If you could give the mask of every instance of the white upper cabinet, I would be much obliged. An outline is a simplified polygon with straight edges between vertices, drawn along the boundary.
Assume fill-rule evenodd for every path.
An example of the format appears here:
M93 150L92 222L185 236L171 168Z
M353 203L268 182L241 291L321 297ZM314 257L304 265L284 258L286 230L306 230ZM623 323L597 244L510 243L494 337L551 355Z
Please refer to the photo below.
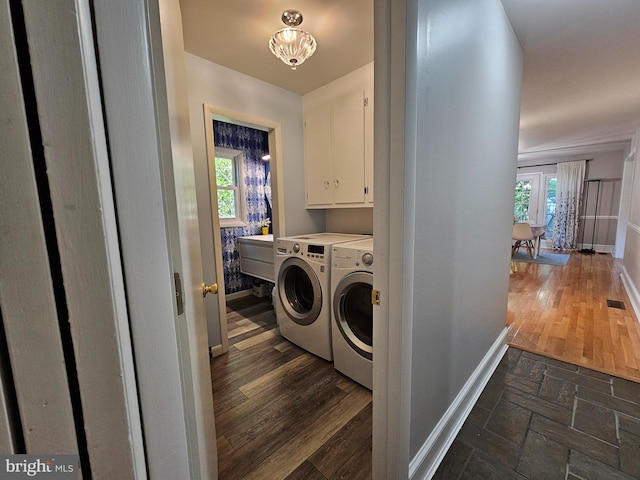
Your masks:
M303 97L305 158L306 198L306 208L339 208L373 206L373 130L372 126L373 114L373 64L369 64Z
M331 108L330 104L322 104L305 111L304 146L305 158L306 198L307 205L322 206L332 205L333 197L331 160L332 156Z

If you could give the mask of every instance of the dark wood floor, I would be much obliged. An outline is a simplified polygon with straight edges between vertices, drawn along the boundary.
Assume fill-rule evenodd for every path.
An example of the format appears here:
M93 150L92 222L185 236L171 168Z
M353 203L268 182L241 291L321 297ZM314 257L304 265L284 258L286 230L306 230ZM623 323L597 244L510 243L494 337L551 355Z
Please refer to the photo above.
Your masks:
M211 368L219 461L219 480L247 479L272 480L331 480L336 479L371 480L371 392L336 371L333 364L308 353L280 336L269 298L244 297L227 303L230 352L213 359Z

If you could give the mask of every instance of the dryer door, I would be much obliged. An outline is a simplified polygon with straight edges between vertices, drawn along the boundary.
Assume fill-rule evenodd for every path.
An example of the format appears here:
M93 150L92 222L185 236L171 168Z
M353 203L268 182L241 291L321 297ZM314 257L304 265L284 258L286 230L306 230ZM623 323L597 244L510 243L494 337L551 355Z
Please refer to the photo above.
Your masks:
M360 355L370 360L372 359L373 306L371 300L373 273L357 271L348 274L340 280L336 288L333 300L333 305L335 322L347 343Z
M290 319L300 325L310 325L315 321L321 311L322 301L322 291L320 281L310 265L299 258L292 257L285 260L279 269L277 283L279 297L284 310Z

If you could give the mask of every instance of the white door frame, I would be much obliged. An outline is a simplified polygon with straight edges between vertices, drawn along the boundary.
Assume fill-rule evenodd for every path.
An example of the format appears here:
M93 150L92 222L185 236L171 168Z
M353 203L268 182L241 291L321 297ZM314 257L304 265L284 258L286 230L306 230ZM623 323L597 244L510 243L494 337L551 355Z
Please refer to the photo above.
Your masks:
M636 151L635 149L628 154L624 161L621 191L620 196L620 203L618 215L614 253L614 258L624 258L625 247L626 243L627 226L629 218L633 185L633 180L635 168Z
M376 258L373 289L381 291L380 306L374 307L373 398L373 479L402 480L409 478L410 451L409 447L411 390L411 330L412 314L404 309L402 281L412 261L404 262L404 230L411 227L404 224L405 207L404 199L405 127L405 122L416 122L406 118L405 77L405 36L409 35L407 18L408 0L374 0L374 180L376 196L374 206L374 246Z
M81 406L76 405L74 413L82 416L87 451L92 470L110 478L146 478L147 474L142 430L116 219L113 199L102 106L89 3L84 0L61 0L55 3L39 4L23 1L24 19L27 33L37 108L56 234L74 355Z
M283 212L284 208L284 189L280 187L280 181L283 177L283 170L281 157L282 147L282 140L281 124L278 122L216 106L204 103L203 108L207 161L208 166L215 165L215 151L213 133L213 123L214 119L268 131L268 139L271 168L272 206L272 223L274 239L278 237L280 233L285 231L285 216ZM215 263L215 277L222 295L218 300L219 327L221 335L221 346L212 348L213 355L218 355L228 351L229 347L225 305L220 222L217 213L217 197L211 190L212 182L215 182L215 171L209 170L209 190L208 195L211 205L211 219L200 217L201 228L204 228L205 222L210 223L213 233L213 243ZM207 271L208 265L204 265L206 278L213 273ZM209 328L218 328L218 325L213 325L208 317Z
M0 178L0 198L2 225L0 233L0 295L2 306L3 326L8 350L0 357L0 451L6 454L18 453L23 447L17 439L23 437L26 453L35 453L61 451L72 454L78 454L73 407L67 373L74 368L69 359L65 360L48 251L41 209L24 100L8 2L0 2L0 68L2 72L0 102L0 143L3 149L2 174ZM14 396L19 412L14 410ZM5 364L6 353L9 361Z

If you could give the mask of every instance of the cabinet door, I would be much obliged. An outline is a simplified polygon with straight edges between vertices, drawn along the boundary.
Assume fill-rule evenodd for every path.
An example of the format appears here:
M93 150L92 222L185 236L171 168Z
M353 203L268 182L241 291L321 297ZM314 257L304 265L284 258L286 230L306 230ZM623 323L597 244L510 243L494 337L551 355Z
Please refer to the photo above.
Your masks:
M364 91L360 89L343 94L336 98L332 103L332 116L331 120L333 139L333 190L335 204L364 204L365 191L364 146Z
M365 94L365 128L364 132L365 140L365 193L367 205L372 206L374 199L374 159L373 155L374 143L373 137L374 131L373 123L374 119L373 87L370 87Z
M330 105L326 103L306 112L305 117L304 141L305 147L305 167L307 206L331 205L333 191L331 179L331 112Z

